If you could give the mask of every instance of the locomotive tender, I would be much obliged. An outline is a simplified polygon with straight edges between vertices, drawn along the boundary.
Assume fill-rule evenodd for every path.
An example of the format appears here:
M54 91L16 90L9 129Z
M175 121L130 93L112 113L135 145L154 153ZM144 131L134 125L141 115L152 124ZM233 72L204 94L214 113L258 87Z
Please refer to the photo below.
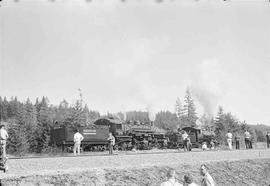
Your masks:
M108 142L107 137L108 139L109 132L111 132L116 138L116 144L127 142L131 141L131 137L123 135L123 133L122 126L123 126L121 121L111 118L102 118L97 120L96 120L93 125L78 128L79 132L84 136L84 140L81 142L81 146L83 150L97 150L99 151L106 150ZM71 147L74 145L73 138L76 129L72 128L63 126L62 127L58 127L51 129L51 133L50 138L51 144L55 146L61 146L63 151L67 149L72 149Z

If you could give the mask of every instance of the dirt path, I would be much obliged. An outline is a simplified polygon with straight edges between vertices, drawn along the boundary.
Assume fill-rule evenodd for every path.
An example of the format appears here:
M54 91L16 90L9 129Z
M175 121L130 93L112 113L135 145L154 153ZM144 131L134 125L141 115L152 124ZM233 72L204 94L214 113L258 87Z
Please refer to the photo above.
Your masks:
M65 157L34 159L12 159L8 161L9 170L7 174L0 173L2 178L18 176L38 175L62 173L82 171L83 170L91 170L97 168L136 168L154 166L167 166L184 163L188 164L213 161L234 160L270 158L270 149L261 149L259 150L250 150L228 151L218 151L196 152L172 152L168 153L148 154L138 154L129 152L129 155L119 154L121 155L107 156L94 156L72 157Z

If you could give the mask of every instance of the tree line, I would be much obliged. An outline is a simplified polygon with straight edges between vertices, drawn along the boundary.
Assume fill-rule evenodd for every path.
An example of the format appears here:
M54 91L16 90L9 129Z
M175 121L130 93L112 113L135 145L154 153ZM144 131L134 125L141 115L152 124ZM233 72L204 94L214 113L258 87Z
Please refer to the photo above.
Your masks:
M48 98L42 97L41 99L37 98L34 104L28 99L24 102L20 102L16 97L12 97L9 101L5 96L4 98L0 97L0 121L5 123L10 137L7 143L8 152L21 154L28 153L38 153L47 152L50 148L50 128L55 127L64 126L73 128L77 128L93 124L95 120L103 116L96 110L90 110L86 104L83 104L82 98L77 100L74 104L70 104L65 100L61 101L58 105L49 104ZM215 133L217 138L221 143L225 143L225 135L229 129L233 133L243 134L246 129L250 130L255 141L265 141L265 131L270 129L270 127L263 125L249 125L244 121L240 121L229 112L224 112L223 108L219 107L216 116L210 117L204 115L199 118L196 112L196 106L192 97L191 91L187 88L183 103L178 97L176 100L174 112L168 111L161 111L156 114L154 122L155 127L162 129L176 130L187 126L198 127L200 126L204 131L211 131ZM150 121L148 112L140 111L130 111L125 113L120 112L116 113L107 113L104 117L113 117L128 121L139 121L143 123L149 123Z
M7 124L6 125L10 137L7 143L7 149L9 153L16 153L20 154L27 153L39 153L48 151L50 144L50 131L51 127L62 126L66 126L76 128L87 125L91 123L95 120L100 117L100 113L94 110L89 110L87 106L82 104L81 100L77 100L75 104L71 105L66 101L64 100L57 106L49 104L49 100L44 96L40 101L37 97L35 104L34 104L28 99L24 103L19 101L16 97L11 98L9 101L5 98L0 97L0 121Z
M176 131L179 128L188 127L186 126L195 127L201 127L202 131L211 132L215 135L218 142L222 144L226 144L226 133L229 131L235 134L240 134L243 138L245 130L247 130L251 133L253 141L259 141L261 142L266 140L266 131L270 131L270 127L262 124L254 125L250 125L243 121L238 120L233 114L229 112L225 112L222 106L219 107L216 116L203 115L199 118L196 112L196 106L192 97L191 91L187 88L186 93L184 98L183 105L179 98L176 99L175 108L175 112L165 111L161 111L156 114L155 125L160 128L172 130Z

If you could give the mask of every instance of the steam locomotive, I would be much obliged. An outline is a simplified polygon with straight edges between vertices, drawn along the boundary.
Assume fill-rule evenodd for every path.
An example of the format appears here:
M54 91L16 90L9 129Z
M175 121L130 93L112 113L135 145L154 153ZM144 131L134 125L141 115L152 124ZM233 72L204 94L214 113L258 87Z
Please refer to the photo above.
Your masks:
M182 138L181 131L186 131L190 138L193 147L200 147L203 141L204 142L210 143L210 141L214 136L205 135L201 133L201 130L193 127L185 127L180 130L180 128L177 132L169 131L170 130L161 132L156 130L151 122L147 122L143 123L139 122L124 122L118 119L110 117L111 118L101 118L95 121L93 125L88 126L79 128L79 132L85 137L81 144L83 151L102 151L107 150L107 146L108 142L107 139L110 132L112 133L116 140L115 144L114 149L121 150L130 150L134 148L141 150L148 150L154 148L165 149L169 148L170 149L183 148L183 142ZM67 127L61 126L63 127L56 127L51 130L50 140L52 145L55 146L62 147L62 151L68 150L66 151L72 150L73 143L73 136L75 132L75 129Z
M118 150L131 150L132 148L141 149L150 149L155 147L159 148L163 146L164 141L166 138L164 133L156 132L153 128L151 122L142 123L138 122L124 122L120 120L110 117L112 118L101 118L95 121L93 125L88 126L79 128L79 132L84 136L84 140L81 143L82 149L86 151L103 151L107 149L108 140L107 142L108 134L111 132L115 138L116 142L114 148ZM70 127L60 126L51 129L50 141L52 146L61 146L63 151L67 150L67 151L71 150L74 143L73 140L73 136L75 132L75 129Z

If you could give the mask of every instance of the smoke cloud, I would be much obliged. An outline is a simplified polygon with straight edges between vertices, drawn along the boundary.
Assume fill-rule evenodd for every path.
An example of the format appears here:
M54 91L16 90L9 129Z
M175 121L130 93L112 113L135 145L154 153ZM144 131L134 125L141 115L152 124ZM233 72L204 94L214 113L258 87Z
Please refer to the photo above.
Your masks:
M192 83L191 90L194 97L196 98L203 108L204 112L204 115L206 115L206 117L210 117L214 115L216 113L217 109L218 103L224 93L225 88L223 80L224 75L225 75L220 62L216 59L207 59L203 61L195 68L195 70L192 79Z

